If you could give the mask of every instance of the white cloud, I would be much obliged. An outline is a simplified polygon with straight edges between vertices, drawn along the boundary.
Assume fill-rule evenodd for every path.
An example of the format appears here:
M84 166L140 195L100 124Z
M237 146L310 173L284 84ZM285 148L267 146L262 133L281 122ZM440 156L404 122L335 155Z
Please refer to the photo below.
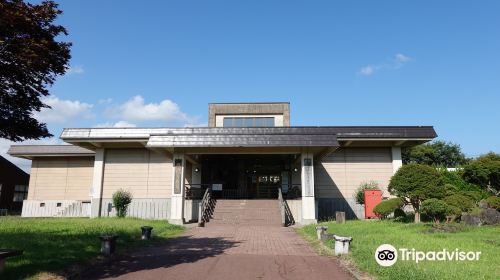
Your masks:
M365 76L370 76L381 70L395 70L400 68L406 63L412 60L412 58L403 54L399 53L397 53L394 57L387 62L374 65L368 65L361 68L358 72L358 74Z
M120 127L124 128L131 127L137 127L137 125L132 123L130 123L126 121L119 121L115 123L114 124L109 122L98 124L94 127L100 128L115 127Z
M77 100L66 100L60 99L55 96L50 96L43 99L42 102L52 107L50 108L42 108L40 112L35 112L34 114L35 118L42 122L63 123L67 122L68 120L72 120L80 118L88 118L92 116L91 112L92 104L81 102Z
M176 103L168 99L163 100L158 103L145 103L144 99L141 95L137 95L119 106L108 109L108 113L114 117L120 119L133 122L150 121L174 121L189 122L192 120L186 114L182 112Z
M395 55L395 60L398 62L406 62L411 60L411 58L400 53L399 53Z
M120 121L116 123L112 126L117 127L136 127L136 125L132 123L130 123L126 121Z
M69 66L66 72L67 75L76 74L83 74L85 71L83 67L84 66L78 65L74 65L76 66Z
M372 75L374 73L376 69L374 67L369 65L370 66L366 66L360 69L359 74L363 75L368 76Z
M31 160L24 159L10 156L7 152L11 145L45 145L66 144L60 140L56 138L45 138L47 139L35 140L29 140L21 142L16 142L10 141L6 139L0 139L0 155L2 156L16 165L26 172L30 174L31 164Z

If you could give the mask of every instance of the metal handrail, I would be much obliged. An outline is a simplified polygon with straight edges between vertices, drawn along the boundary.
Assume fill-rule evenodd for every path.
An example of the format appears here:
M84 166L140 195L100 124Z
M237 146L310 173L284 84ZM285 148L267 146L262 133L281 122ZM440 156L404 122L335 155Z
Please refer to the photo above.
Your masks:
M198 226L203 227L205 223L209 221L213 214L213 210L215 205L215 201L212 196L212 190L210 187L205 190L205 192L201 201L198 205L199 206L198 211Z

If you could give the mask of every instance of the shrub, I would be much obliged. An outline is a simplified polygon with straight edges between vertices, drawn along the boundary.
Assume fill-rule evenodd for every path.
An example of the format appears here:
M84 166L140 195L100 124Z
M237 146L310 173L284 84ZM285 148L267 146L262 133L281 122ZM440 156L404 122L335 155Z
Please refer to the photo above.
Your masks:
M487 202L489 207L492 208L499 210L500 210L500 198L496 196L491 196L487 198L486 201Z
M445 217L449 210L449 206L443 201L439 199L433 198L426 200L422 202L421 208L421 212L425 215L432 219L436 223L437 223Z
M458 207L452 205L448 205L448 210L447 208L446 215L449 216L460 216L462 214L462 210Z
M448 205L448 207L446 213L446 221L448 222L452 222L457 219L456 218L461 216L462 212L462 210L458 207L452 205Z
M425 200L431 198L441 198L445 196L444 188L442 187L443 183L440 173L434 168L429 166L417 164L408 164L401 167L391 179L389 185L388 189L390 193L403 199L405 203L411 204L415 213L415 222L420 222L420 204Z
M458 207L461 211L466 212L470 211L475 205L474 201L469 197L462 194L454 194L444 198L444 202L449 205L451 206Z
M397 219L402 219L406 217L406 214L404 210L400 208L398 208L394 210L394 218Z
M378 183L375 181L370 181L368 182L363 182L358 188L355 195L356 203L360 204L364 204L364 190L380 190Z
M373 212L382 218L386 218L389 215L395 212L395 210L404 206L404 202L399 198L393 198L391 199L382 201L374 207Z
M132 201L132 194L128 191L122 189L118 189L115 193L114 192L112 197L113 203L116 209L118 218L119 217L125 217L127 213L127 210L128 206Z

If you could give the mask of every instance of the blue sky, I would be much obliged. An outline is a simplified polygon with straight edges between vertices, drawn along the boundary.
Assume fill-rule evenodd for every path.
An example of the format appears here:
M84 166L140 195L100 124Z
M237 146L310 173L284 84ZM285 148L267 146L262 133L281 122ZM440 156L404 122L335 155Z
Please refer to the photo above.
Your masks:
M237 1L59 1L64 14L57 21L68 29L69 35L63 39L73 42L71 70L51 88L52 97L46 100L54 109L36 116L47 122L52 133L58 137L63 127L126 126L168 126L207 125L207 102L268 101L290 101L292 125L434 125L440 139L459 143L467 155L472 156L491 151L500 152L500 16L500 1ZM51 139L42 143L56 143L58 139ZM27 163L15 160L20 166Z

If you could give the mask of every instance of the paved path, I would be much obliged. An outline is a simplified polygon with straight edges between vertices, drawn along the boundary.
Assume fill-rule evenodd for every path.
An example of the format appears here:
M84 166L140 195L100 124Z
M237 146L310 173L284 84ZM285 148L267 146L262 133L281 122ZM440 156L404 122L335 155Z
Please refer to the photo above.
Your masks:
M253 279L352 279L333 260L323 256L318 256L301 237L296 234L293 229L270 225L261 226L257 225L209 225L204 228L189 228L183 236L174 238L167 244L137 252L128 257L114 261L110 266L97 266L81 277L85 279L201 279L234 279L238 280Z

